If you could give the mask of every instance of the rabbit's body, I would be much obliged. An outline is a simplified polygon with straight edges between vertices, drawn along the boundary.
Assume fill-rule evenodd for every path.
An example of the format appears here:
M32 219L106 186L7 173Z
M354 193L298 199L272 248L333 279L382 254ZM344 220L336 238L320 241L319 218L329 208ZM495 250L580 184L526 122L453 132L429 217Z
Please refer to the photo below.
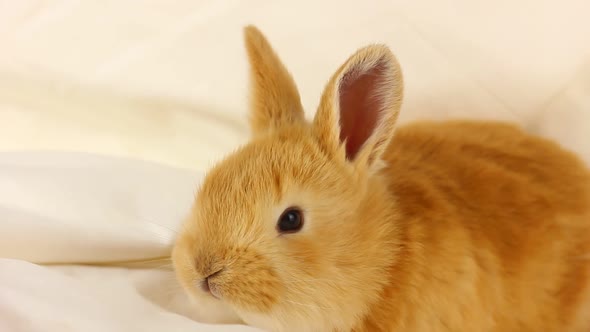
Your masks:
M528 135L514 126L498 123L449 122L445 123L417 123L400 128L384 156L387 164L379 181L388 182L388 186L400 215L395 218L397 237L403 239L390 270L391 282L369 312L361 331L547 331L590 331L590 174L580 160L551 142Z
M246 44L251 67L252 86L251 123L254 138L225 159L209 172L197 194L196 202L176 242L172 256L179 281L192 296L205 302L228 305L245 323L272 331L535 332L590 332L590 173L580 160L553 143L527 134L508 124L464 122L418 123L394 130L403 94L403 80L397 60L385 46L374 45L359 50L338 69L326 86L313 122L306 121L295 83L261 33L252 27L246 29Z

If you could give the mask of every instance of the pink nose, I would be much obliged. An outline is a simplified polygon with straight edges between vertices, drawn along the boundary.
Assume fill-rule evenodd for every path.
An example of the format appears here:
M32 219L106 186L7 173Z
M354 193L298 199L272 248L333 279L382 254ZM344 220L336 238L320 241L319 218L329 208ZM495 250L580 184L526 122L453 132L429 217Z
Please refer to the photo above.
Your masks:
M222 270L219 270L211 274L205 278L201 281L200 286L203 291L207 293L212 294L211 290L210 279L214 277L219 274Z

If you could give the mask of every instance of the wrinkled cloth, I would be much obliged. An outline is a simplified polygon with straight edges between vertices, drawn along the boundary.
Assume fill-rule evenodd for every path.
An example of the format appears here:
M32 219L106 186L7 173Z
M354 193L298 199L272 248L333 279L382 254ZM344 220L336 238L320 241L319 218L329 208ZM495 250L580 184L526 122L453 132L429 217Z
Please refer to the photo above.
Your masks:
M229 321L233 316L222 308L196 307L189 301L175 278L169 261L146 267L135 268L127 262L142 261L169 256L171 246L181 222L189 209L196 188L202 176L197 173L177 168L141 161L77 153L37 152L0 152L0 258L0 331L250 331L247 327L198 324L194 321ZM122 262L132 268L108 267ZM102 266L88 266L75 264L98 264Z
M221 303L192 303L175 281L169 267L116 267L113 262L150 260L166 255L205 171L223 156L247 140L247 66L241 31L245 24L256 24L266 35L296 79L308 118L312 117L326 80L355 49L373 42L389 44L400 61L405 76L405 95L400 124L417 119L463 118L510 121L563 144L590 163L590 20L590 2L583 0L500 1L436 0L343 2L334 0L297 2L214 0L146 1L0 0L0 331L250 331L246 326L211 324L236 321L236 316Z

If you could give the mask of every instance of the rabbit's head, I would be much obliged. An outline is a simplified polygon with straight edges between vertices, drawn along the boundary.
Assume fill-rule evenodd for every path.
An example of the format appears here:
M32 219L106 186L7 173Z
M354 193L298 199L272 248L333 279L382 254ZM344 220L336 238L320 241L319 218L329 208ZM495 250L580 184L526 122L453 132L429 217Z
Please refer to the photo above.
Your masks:
M245 28L245 43L250 64L251 88L250 123L253 135L250 142L226 158L208 173L198 193L193 209L180 234L174 249L173 258L179 280L192 296L216 298L232 307L246 323L272 330L320 331L335 327L349 327L363 315L387 282L388 269L395 257L395 207L380 172L381 157L392 137L402 98L403 86L401 71L395 58L386 46L374 45L360 49L339 68L326 86L313 121L306 121L295 83L263 35L253 26Z

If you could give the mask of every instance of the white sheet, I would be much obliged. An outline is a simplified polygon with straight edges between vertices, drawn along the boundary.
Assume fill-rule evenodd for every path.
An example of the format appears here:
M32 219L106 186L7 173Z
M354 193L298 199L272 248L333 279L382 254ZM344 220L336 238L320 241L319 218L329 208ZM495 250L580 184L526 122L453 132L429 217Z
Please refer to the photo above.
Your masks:
M241 325L224 325L202 324L150 302L136 290L138 281L129 278L130 271L113 271L113 269L91 271L78 267L74 277L20 260L0 259L0 327L2 331L13 332L78 331L98 332L111 331L115 332L146 331L160 332L165 331L192 332L196 331L217 332L254 332L257 330ZM135 274L154 276L154 271L131 271ZM94 275L94 278L83 278Z
M265 32L294 75L311 118L325 80L353 50L371 41L390 44L403 66L407 87L402 122L418 118L479 118L515 121L576 151L590 164L590 23L590 2L584 0L496 1L451 0L301 1L287 3L268 0L202 0L156 1L0 0L0 152L0 237L0 256L18 260L0 260L0 329L42 331L143 330L224 330L220 325L200 325L183 317L209 321L232 321L232 314L222 307L187 304L182 292L162 290L160 285L174 285L170 275L160 271L82 267L42 267L28 263L77 263L153 257L167 253L173 232L191 199L195 185L206 168L248 138L245 122L246 66L240 31L244 24L255 23Z
M2 331L247 331L245 327L222 327L199 324L180 314L205 322L232 321L232 314L220 307L196 307L189 303L167 263L156 264L154 268L127 269L110 267L71 266L71 263L105 263L144 260L168 255L176 231L191 202L195 188L201 176L182 169L160 166L152 163L77 153L7 152L0 154L0 254L6 259L0 259L0 326ZM40 267L26 262L48 264L66 263L70 266Z

